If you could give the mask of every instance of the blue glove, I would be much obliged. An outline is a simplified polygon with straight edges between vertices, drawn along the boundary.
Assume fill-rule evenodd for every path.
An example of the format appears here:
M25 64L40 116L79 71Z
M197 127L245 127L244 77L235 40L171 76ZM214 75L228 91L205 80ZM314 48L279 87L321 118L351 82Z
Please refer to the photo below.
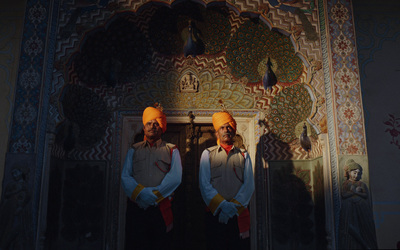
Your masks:
M140 192L136 200L137 200L138 206L140 204L143 206L147 206L146 209L148 206L155 205L156 205L156 201L158 197L152 191L157 189L154 187L146 187Z
M237 212L237 208L241 206L240 205L232 202L224 201L220 204L221 212L223 212L230 218L232 218Z
M220 223L227 224L229 219L229 216L225 213L222 211L219 213L219 217L218 219Z
M138 197L137 196L136 202L139 207L145 210L149 207L149 205L143 201L143 200Z

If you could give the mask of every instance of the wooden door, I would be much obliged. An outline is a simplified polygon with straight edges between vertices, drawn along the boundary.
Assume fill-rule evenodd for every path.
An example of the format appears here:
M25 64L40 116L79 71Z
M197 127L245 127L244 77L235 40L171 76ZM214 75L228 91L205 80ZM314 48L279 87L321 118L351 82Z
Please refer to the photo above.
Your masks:
M182 183L175 192L173 204L174 214L174 232L173 249L206 249L205 228L204 222L205 204L201 196L199 186L199 165L202 152L207 148L217 144L213 128L211 124L198 124L194 125L188 124L168 124L167 132L163 136L163 140L177 145L181 154L183 171Z

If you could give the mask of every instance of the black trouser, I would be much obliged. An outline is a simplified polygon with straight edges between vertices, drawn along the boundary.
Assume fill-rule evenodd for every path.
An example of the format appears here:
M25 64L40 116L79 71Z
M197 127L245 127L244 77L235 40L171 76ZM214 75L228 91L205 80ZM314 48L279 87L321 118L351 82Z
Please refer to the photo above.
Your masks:
M230 249L228 250L234 249L243 250L250 249L250 238L242 239L240 238L238 224L237 220L237 216L235 216L229 220L227 224L219 223L218 219L218 215L213 216L211 212L206 212L206 225L207 245L207 249L211 250L213 249L217 250Z
M170 249L172 233L166 233L166 228L164 220L160 211L158 207L150 207L145 210L141 209L133 202L128 199L127 205L126 216L125 239L125 250L143 250L147 249L151 250L156 249Z

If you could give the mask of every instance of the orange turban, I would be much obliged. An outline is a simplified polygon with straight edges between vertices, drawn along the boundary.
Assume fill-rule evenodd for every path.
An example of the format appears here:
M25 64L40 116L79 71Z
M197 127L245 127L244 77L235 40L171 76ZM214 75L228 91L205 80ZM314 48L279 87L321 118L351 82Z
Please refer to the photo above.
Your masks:
M235 119L227 112L217 112L219 113L214 113L212 117L212 121L214 128L216 131L223 125L227 123L229 123L229 124L234 130L236 133L236 127L237 125Z
M143 125L144 125L148 122L155 119L159 124L164 134L167 128L167 126L166 115L160 110L156 108L152 107L148 107L144 110L142 119L143 121Z

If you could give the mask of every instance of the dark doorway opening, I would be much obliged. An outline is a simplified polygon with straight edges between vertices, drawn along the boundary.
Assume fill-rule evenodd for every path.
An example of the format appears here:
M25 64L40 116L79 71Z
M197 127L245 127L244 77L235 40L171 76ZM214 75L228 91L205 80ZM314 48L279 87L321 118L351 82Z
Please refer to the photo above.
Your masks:
M205 228L204 222L205 208L205 204L201 196L199 186L199 165L202 152L207 148L216 145L215 133L212 124L168 124L167 132L162 136L163 140L177 145L181 154L183 171L182 179L182 183L175 192L173 204L174 216L173 249L206 249Z

